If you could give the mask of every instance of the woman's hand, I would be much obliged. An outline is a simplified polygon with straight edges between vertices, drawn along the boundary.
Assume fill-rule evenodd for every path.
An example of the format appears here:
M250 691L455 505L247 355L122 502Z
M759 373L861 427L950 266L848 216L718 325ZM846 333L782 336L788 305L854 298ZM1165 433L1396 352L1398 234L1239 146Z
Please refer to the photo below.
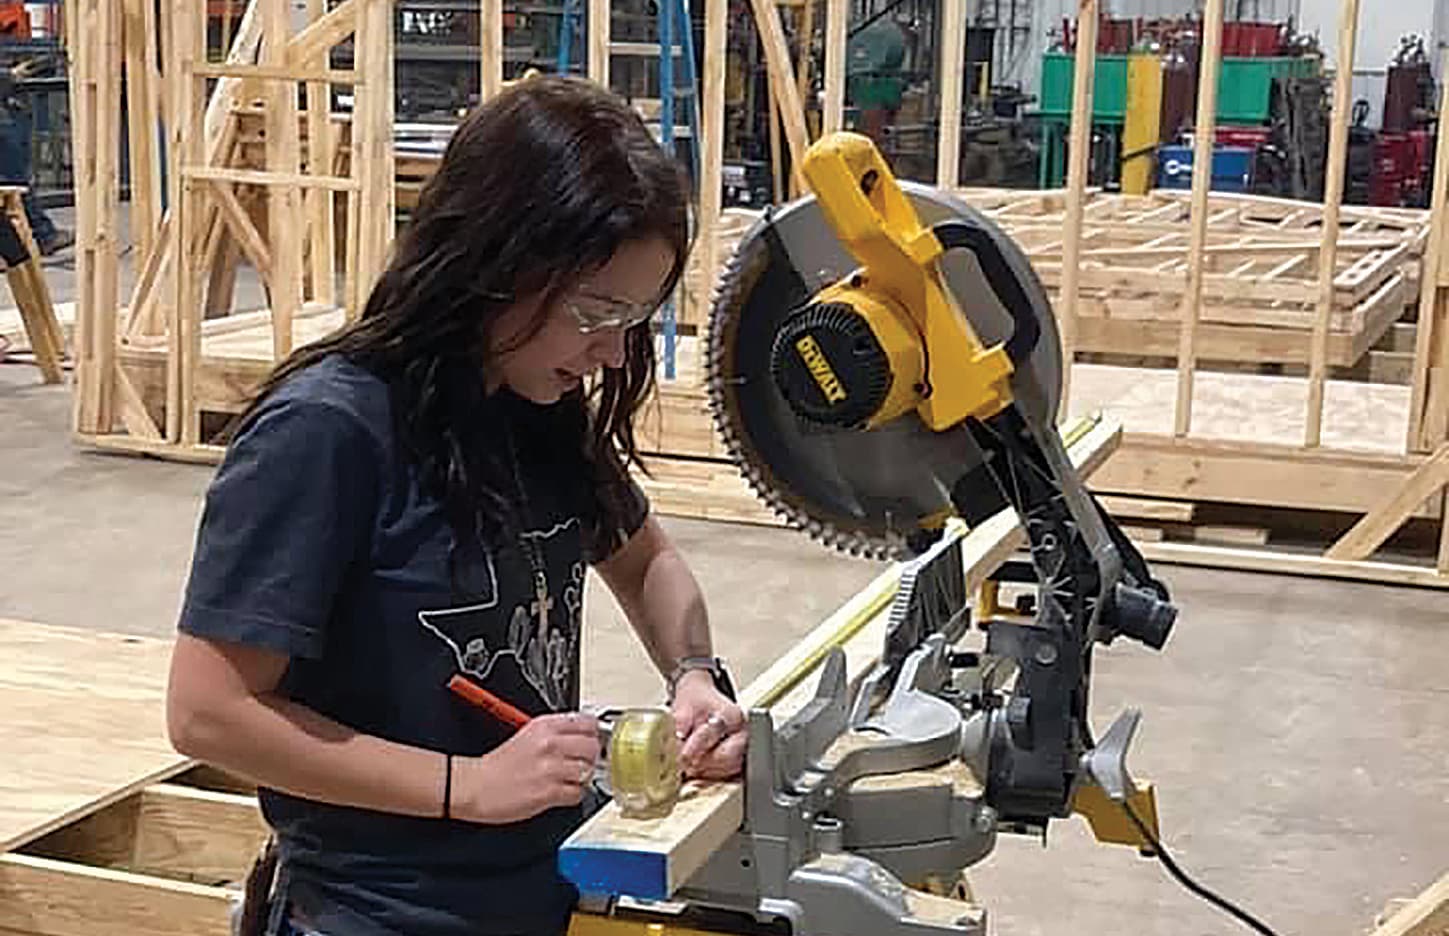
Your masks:
M536 716L504 743L481 757L453 759L452 815L460 819L485 824L500 824L528 819L551 808L578 805L585 787L591 781L600 752L597 718L582 712Z
M678 734L682 741L680 758L686 777L724 780L738 776L743 768L747 737L745 716L742 709L719 691L708 672L697 670L684 674L677 682L672 710Z

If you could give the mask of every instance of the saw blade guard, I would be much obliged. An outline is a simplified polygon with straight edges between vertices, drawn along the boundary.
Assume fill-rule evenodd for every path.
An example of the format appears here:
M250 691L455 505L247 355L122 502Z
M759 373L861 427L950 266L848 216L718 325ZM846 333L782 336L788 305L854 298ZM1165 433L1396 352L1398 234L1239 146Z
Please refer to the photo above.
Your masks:
M914 410L865 433L804 420L784 396L772 371L772 349L789 321L823 291L852 274L858 262L833 229L819 200L813 194L766 214L743 238L721 274L710 315L706 364L712 414L729 451L756 494L792 524L834 548L877 558L899 558L912 552L911 539L954 512L951 489L962 476L980 466L983 457L970 435L959 427L934 432ZM1035 424L1051 425L1061 396L1061 347L1049 299L1021 249L991 221L956 196L904 180L897 185L925 227L949 226L968 229L975 240L988 242L998 268L985 272L975 251L949 249L936 258L942 282L983 345L1005 344L1017 355L1009 381L1015 404ZM1023 315L1038 325L1030 348L1014 341ZM1006 274L1016 289L1005 299L996 286ZM1030 309L1009 310L1005 302L1029 303Z

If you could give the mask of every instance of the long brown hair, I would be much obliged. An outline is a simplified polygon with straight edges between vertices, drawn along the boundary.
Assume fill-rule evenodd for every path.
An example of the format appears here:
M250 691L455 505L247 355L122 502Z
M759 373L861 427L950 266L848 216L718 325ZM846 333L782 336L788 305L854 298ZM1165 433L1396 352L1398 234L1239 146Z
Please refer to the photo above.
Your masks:
M500 312L519 298L542 295L535 331L555 299L581 276L604 265L624 243L657 237L674 246L675 261L661 295L673 292L689 251L688 187L679 165L655 142L638 116L619 98L590 81L566 76L533 76L518 82L473 111L458 127L357 322L318 342L303 347L278 366L257 394L252 407L292 374L338 352L388 382L397 429L417 467L423 487L442 502L460 544L519 529L509 465L484 387L490 361L487 335ZM632 419L655 383L654 343L647 323L629 329L623 367L606 370L588 394L576 391L546 410L555 472L577 480L576 506L600 553L616 545L628 495L627 467L638 462Z

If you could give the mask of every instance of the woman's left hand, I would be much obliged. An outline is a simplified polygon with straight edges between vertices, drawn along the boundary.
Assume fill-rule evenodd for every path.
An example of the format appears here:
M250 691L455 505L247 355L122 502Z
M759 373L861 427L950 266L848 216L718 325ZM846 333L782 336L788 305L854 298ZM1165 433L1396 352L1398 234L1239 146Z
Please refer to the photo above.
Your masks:
M678 680L672 709L681 743L680 761L686 777L721 780L734 778L742 772L747 738L746 719L742 709L717 689L709 673L697 670L686 673Z

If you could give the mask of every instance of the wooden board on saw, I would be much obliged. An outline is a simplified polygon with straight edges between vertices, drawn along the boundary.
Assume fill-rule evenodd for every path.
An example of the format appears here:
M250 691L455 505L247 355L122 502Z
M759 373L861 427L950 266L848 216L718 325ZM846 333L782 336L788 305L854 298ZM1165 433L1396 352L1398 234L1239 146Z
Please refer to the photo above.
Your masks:
M0 772L0 851L12 850L152 782L175 775L192 764L170 746L165 728L164 694L171 642L0 618L0 712L0 747L6 765Z

